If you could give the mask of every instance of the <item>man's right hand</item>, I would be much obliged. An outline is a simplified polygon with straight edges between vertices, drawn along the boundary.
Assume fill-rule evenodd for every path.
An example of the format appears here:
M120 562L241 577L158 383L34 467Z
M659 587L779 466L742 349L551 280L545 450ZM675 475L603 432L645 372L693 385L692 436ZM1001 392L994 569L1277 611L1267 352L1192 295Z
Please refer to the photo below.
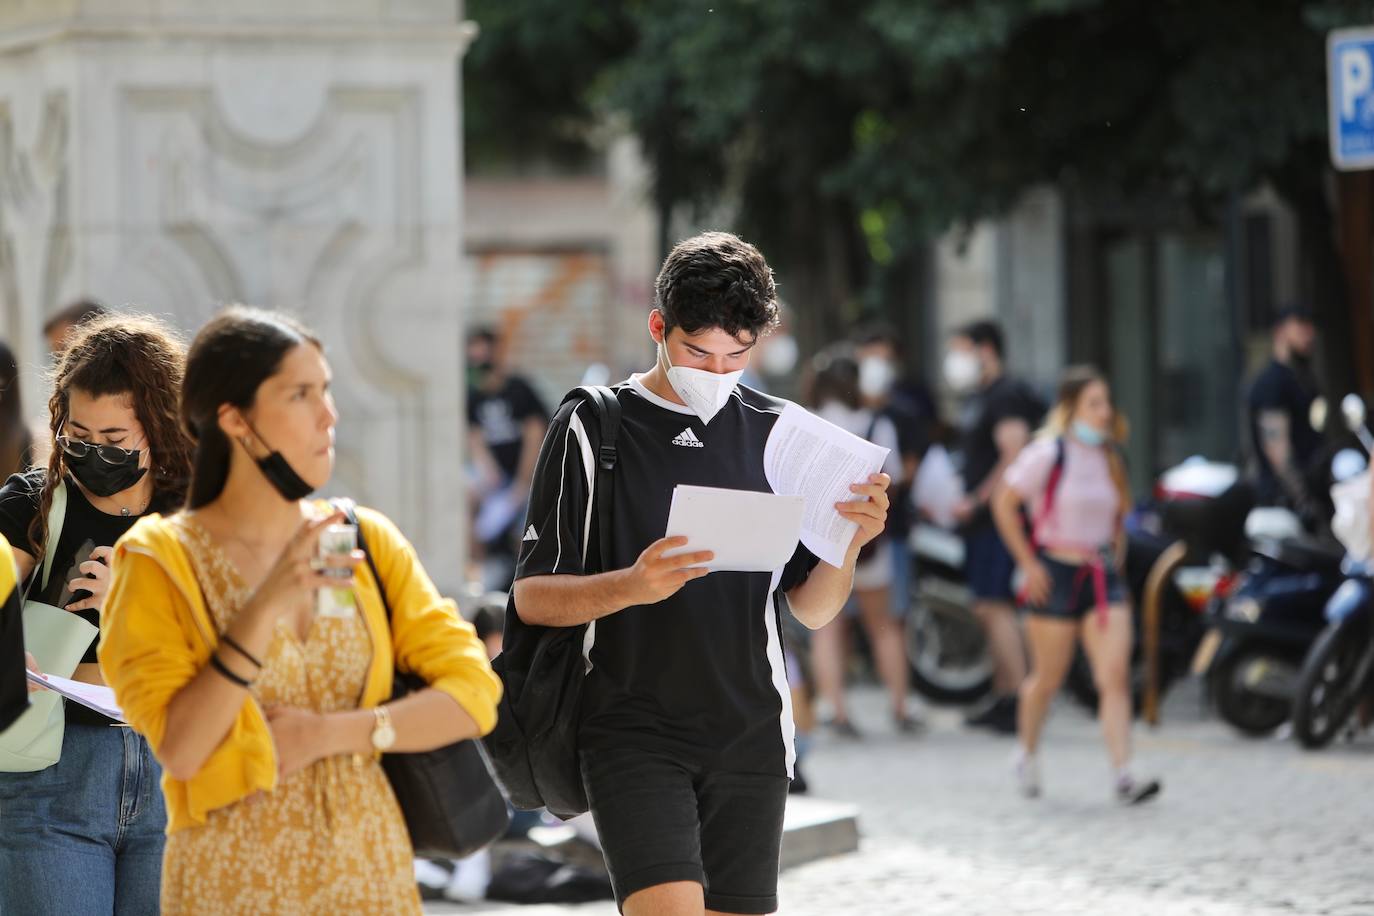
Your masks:
M703 551L678 554L666 559L663 555L669 551L680 549L688 544L687 538L679 536L661 539L652 544L642 552L634 565L624 571L624 607L656 604L675 594L688 582L707 575L709 570L705 568L687 568L708 562L714 558L713 552Z

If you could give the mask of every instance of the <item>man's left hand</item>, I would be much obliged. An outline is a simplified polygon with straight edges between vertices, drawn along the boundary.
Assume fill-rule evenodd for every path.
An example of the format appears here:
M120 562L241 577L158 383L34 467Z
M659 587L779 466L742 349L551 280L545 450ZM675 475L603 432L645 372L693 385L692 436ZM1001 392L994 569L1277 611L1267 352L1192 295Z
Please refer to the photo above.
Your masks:
M836 504L836 509L842 517L858 523L859 527L850 546L850 552L855 553L866 544L878 537L885 529L890 502L888 492L891 482L891 477L883 472L871 476L868 483L850 485L851 491L856 494L856 499Z

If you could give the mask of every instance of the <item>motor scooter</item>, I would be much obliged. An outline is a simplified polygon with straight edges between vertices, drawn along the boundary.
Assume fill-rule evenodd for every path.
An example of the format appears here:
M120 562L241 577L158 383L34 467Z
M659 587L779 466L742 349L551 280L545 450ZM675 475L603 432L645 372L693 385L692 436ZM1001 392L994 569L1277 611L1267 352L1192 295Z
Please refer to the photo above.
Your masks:
M1367 428L1365 404L1358 396L1350 395L1341 404L1346 426L1355 434L1365 453L1352 452L1346 463L1350 472L1337 474L1331 493L1335 510L1331 531L1347 549L1345 572L1347 577L1324 608L1326 625L1305 657L1298 679L1293 714L1293 735L1303 747L1314 750L1328 746L1342 731L1352 736L1361 728L1369 725L1374 708L1374 560L1371 555L1369 455L1374 454L1374 437Z

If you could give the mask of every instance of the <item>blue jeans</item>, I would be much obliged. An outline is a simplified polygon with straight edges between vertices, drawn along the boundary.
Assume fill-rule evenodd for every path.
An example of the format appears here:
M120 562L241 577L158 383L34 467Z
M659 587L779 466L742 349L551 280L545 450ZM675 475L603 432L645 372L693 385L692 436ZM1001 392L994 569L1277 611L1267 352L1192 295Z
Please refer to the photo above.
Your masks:
M33 773L0 773L0 913L27 916L139 916L158 913L166 816L164 799L159 783L161 772L144 739L125 727L66 724L61 759L54 766Z

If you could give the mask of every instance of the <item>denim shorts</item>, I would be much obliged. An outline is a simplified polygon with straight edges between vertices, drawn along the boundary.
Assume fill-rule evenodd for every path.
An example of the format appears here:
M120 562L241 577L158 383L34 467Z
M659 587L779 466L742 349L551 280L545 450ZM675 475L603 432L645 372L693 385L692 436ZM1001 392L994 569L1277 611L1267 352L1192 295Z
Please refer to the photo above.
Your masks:
M1045 606L1028 606L1026 611L1037 616L1072 621L1081 620L1097 609L1099 604L1098 589L1092 567L1086 564L1069 564L1042 555L1041 560L1051 579L1051 592L1049 600ZM1104 585L1104 598L1108 605L1118 605L1126 602L1127 592L1114 563L1109 559L1103 561Z
M777 911L777 888L784 814L790 780L784 775L727 772L705 768L664 752L629 747L581 750L583 780L619 907L635 892L666 883L688 881L703 885L706 909L743 914L768 914Z

